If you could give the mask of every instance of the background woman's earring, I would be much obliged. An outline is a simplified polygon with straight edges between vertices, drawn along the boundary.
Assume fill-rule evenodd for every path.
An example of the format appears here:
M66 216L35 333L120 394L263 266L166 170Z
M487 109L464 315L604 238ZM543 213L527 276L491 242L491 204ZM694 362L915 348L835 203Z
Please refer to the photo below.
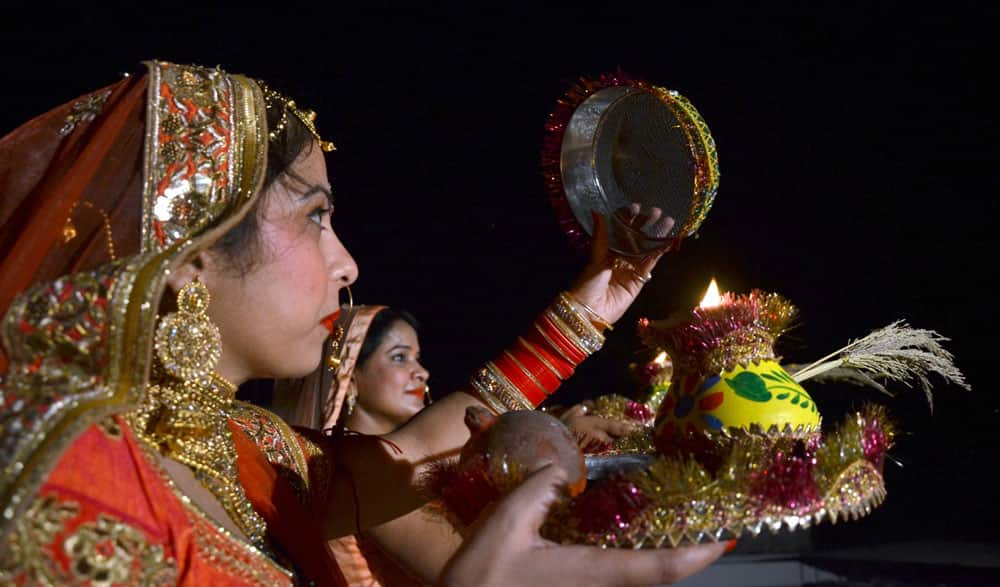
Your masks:
M163 368L173 377L186 381L194 380L209 374L214 370L221 356L221 336L216 325L211 322L207 314L207 310L211 297L209 289L196 278L181 288L177 298L178 310L162 317L155 333L154 344L157 357Z
M352 389L349 393L346 402L346 413L348 416L352 415L354 410L357 399L357 392Z
M425 384L424 387L424 402L425 406L431 405L433 400L430 394L430 389L429 385Z

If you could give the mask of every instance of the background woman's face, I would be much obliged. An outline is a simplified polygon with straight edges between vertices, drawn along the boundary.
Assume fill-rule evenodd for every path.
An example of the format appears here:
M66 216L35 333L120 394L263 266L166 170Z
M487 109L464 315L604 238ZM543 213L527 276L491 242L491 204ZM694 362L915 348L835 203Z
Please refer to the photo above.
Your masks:
M321 360L322 343L330 333L321 321L339 308L339 291L357 279L358 271L355 262L333 231L331 224L332 207L329 201L330 188L321 150L314 144L291 167L294 177L282 176L269 187L261 211L258 258L248 274L239 275L224 263L224 258L215 254L201 276L214 297L208 311L222 333L223 352L219 372L235 380L259 377L301 377L316 368Z
M396 320L388 329L377 347L364 363L355 370L354 381L358 393L356 410L362 410L374 420L389 425L391 430L404 423L424 407L424 388L430 373L420 364L420 347L416 331L404 321Z

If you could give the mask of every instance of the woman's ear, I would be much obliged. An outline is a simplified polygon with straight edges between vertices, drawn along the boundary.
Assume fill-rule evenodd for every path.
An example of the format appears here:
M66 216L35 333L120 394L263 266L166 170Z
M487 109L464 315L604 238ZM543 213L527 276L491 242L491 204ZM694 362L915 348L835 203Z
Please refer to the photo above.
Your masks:
M209 257L203 250L172 270L167 278L167 284L171 289L175 295L179 292L181 288L199 276L205 269Z

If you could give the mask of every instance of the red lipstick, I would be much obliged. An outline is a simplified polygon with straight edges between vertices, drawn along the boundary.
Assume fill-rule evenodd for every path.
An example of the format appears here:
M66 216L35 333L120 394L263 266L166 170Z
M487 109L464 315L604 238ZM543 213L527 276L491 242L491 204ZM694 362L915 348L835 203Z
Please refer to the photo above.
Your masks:
M405 391L406 395L407 394L422 398L426 392L426 387L419 387L417 388Z
M325 317L321 321L321 323L331 334L333 331L336 323L342 311L338 309L338 310Z

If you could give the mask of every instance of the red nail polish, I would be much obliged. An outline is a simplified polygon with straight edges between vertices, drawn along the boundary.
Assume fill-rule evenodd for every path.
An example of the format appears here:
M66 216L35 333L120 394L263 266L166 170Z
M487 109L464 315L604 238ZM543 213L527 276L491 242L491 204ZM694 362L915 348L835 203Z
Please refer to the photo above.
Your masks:
M735 549L735 548L737 544L737 540L733 539L735 540L730 540L726 543L725 552L726 553L728 553Z

